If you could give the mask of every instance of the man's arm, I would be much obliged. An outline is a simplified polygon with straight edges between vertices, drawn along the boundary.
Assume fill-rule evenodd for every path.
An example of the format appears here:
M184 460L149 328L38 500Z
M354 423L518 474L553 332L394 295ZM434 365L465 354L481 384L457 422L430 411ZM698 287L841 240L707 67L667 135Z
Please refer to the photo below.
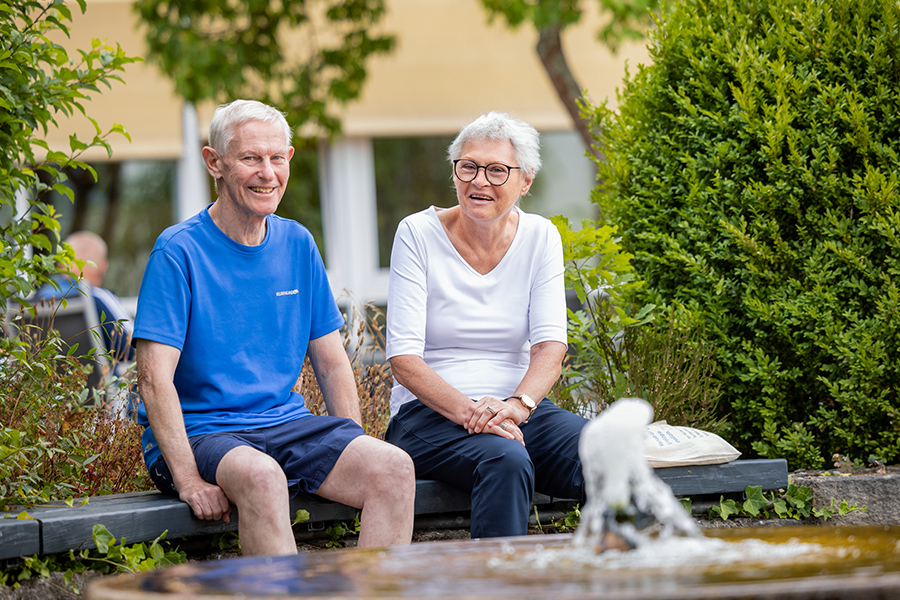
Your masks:
M161 452L172 475L181 500L189 504L195 515L202 519L222 519L227 522L230 516L231 505L221 488L207 482L200 476L186 432L179 399L173 382L175 370L181 355L178 348L140 338L136 343L137 371L139 391L146 408L147 416Z
M328 415L349 418L361 425L362 421L356 380L348 357L343 345L339 330L309 341L308 353L319 387L322 392Z

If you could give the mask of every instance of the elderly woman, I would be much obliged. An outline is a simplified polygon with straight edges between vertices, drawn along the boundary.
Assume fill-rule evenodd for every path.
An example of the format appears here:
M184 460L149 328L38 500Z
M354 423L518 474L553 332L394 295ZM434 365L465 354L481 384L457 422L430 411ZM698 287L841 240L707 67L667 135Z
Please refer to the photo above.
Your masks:
M471 537L522 536L526 531L534 490L562 498L583 499L584 484L578 452L579 433L587 421L554 405L545 395L559 376L567 346L562 247L559 233L548 219L521 211L516 203L528 191L541 165L538 132L530 125L493 111L464 126L448 151L458 205L446 209L433 207L405 218L398 227L392 251L387 319L387 353L395 380L391 400L391 418L385 438L408 452L415 462L417 477L440 480L472 494Z

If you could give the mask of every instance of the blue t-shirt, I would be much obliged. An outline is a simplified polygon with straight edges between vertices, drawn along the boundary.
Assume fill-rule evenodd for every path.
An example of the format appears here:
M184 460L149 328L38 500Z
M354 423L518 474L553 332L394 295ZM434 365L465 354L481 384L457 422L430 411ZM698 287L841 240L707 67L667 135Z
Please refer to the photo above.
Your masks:
M221 431L231 431L269 427L310 415L301 395L291 390L300 373L309 341L341 328L343 320L329 287L324 265L309 231L299 223L269 215L266 237L260 246L248 247L233 241L216 226L206 209L188 220L165 230L157 240L145 270L138 301L133 339L148 339L178 348L182 353L174 375L188 436ZM161 456L142 404L139 409L139 422L146 427L143 437L144 457L148 468Z

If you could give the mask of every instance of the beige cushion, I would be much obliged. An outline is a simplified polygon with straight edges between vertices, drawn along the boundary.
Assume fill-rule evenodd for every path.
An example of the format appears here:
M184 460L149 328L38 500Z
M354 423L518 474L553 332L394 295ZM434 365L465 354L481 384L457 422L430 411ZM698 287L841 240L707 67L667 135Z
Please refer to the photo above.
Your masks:
M718 435L695 428L668 425L666 421L658 421L647 426L647 434L644 440L644 454L651 467L663 467L725 463L737 459L741 453Z

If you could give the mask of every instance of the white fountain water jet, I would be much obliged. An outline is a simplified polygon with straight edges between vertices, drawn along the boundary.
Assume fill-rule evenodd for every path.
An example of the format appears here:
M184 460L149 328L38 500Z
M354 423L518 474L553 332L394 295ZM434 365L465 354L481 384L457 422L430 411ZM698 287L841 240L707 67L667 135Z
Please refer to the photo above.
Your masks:
M523 564L534 570L590 567L621 572L644 569L689 571L700 566L708 569L737 562L780 561L804 562L802 556L813 557L819 546L814 544L788 543L775 545L752 539L732 543L703 536L698 525L675 497L670 487L657 476L644 456L644 437L653 417L652 407L643 399L621 398L586 425L582 432L579 447L585 481L586 502L581 511L581 522L567 547L546 549L539 543L528 553L517 552L509 542L504 547L502 556L493 557L487 564L492 568L502 570L521 569Z
M660 536L680 535L686 537L700 537L700 530L665 483L658 478L643 455L643 442L647 427L652 421L653 409L645 400L623 397L585 426L580 439L579 449L586 489L586 503L581 512L581 522L573 538L573 546L593 548L597 552L609 549L627 549L639 546L649 539L641 530L639 520L655 519Z

